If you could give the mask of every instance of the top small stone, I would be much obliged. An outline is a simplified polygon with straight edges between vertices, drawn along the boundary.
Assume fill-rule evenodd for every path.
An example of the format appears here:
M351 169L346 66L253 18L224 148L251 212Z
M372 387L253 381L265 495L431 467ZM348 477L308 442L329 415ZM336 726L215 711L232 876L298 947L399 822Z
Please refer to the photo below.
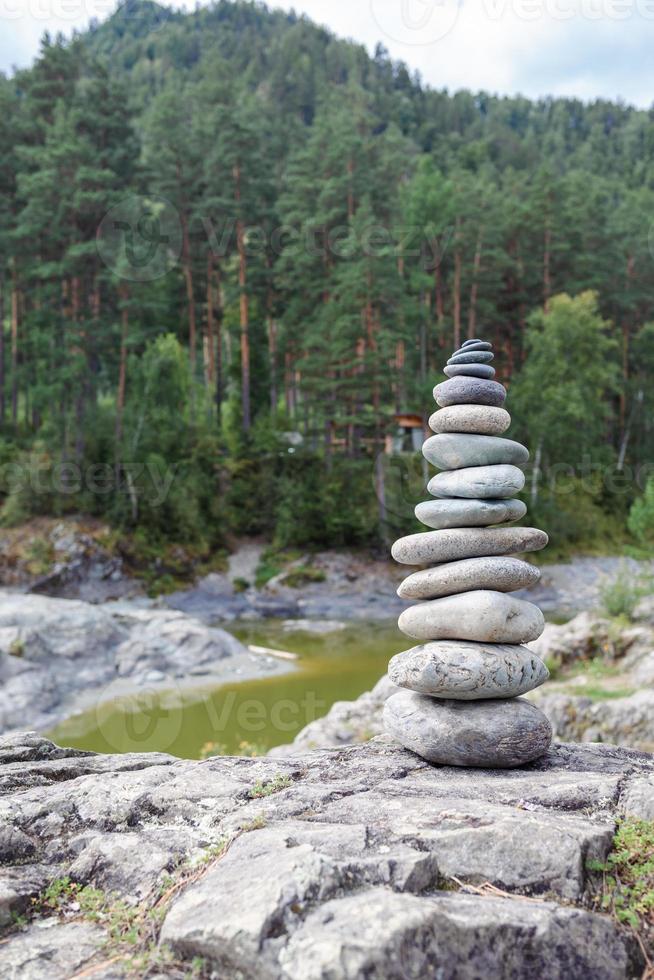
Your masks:
M488 342L475 340L467 341L458 349L454 352L454 356L464 352L469 352L474 350L485 351L492 351L492 344Z

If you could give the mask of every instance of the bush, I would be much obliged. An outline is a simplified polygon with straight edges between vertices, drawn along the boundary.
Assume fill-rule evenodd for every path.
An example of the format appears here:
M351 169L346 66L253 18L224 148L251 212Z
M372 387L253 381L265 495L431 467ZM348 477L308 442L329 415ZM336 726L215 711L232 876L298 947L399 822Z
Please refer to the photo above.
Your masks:
M634 577L633 573L624 565L616 577L612 580L606 582L600 589L600 597L604 611L611 617L624 617L631 619L634 611L640 600L651 593L653 585L651 578L647 576Z
M644 494L633 503L628 518L628 528L641 544L648 545L654 544L654 479L650 478L647 483Z

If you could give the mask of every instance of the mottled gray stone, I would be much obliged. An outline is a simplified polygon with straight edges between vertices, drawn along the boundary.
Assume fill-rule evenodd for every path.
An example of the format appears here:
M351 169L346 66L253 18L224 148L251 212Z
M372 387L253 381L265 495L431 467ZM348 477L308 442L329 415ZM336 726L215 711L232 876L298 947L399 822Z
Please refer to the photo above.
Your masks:
M509 499L499 500L474 500L466 498L444 498L422 502L415 507L415 515L421 522L434 529L484 526L508 523L522 518L527 513L527 507L522 501Z
M501 592L509 592L531 587L540 579L541 573L537 567L516 558L487 556L446 563L416 572L406 578L397 590L399 596L406 599L433 599L479 589L489 589Z
M543 631L545 624L542 612L536 605L503 593L487 590L479 590L422 602L403 611L398 620L399 629L410 637L423 641L442 639L456 639L482 642L520 644L537 639Z
M516 697L538 687L548 679L549 671L543 662L528 648L517 645L487 644L459 641L441 641L426 643L398 654L390 660L388 671L390 680L399 687L440 698L459 700L472 700Z
M460 404L441 409L434 413L429 420L429 425L434 432L466 432L487 435L501 435L508 429L511 423L511 416L505 409L491 406Z
M525 446L513 440L484 435L465 433L439 433L427 439L422 448L423 455L432 464L442 470L451 470L500 464L525 465L529 458L529 452Z
M440 472L429 481L427 488L429 493L437 497L456 497L488 499L493 498L509 498L521 491L525 483L525 475L518 467L508 464L499 464L484 466L473 466Z
M439 407L446 407L457 404L478 404L501 407L506 399L506 389L497 382L464 376L452 378L434 387L434 397Z
M431 766L387 736L318 753L288 745L289 758L213 758L202 762L146 755L107 756L60 750L35 734L0 737L0 823L15 831L18 848L12 871L16 891L26 896L38 881L19 838L29 834L39 855L37 871L51 881L70 875L85 848L104 856L93 868L91 881L117 901L134 901L134 851L146 862L153 839L167 854L167 864L149 878L147 907L175 880L174 902L165 910L164 941L173 945L179 964L162 965L159 976L192 976L196 957L206 956L206 976L251 980L397 980L440 977L444 980L632 980L640 964L629 963L627 935L611 917L590 912L581 904L589 883L588 860L604 861L610 849L620 795L634 779L654 774L653 758L607 745L557 745L530 767L489 771ZM34 923L4 936L0 948L0 976L9 980L63 980L79 973L115 980L131 965L125 960L108 965L108 923L87 924L44 919L37 910ZM465 891L484 882L514 894L500 898ZM253 787L274 783L282 775L280 790L262 798L251 798ZM212 862L215 845L231 841L222 858ZM464 882L463 891L443 890L448 878ZM377 698L369 710L382 714Z
M384 708L385 729L405 747L435 764L474 767L514 768L539 758L547 752L552 736L550 724L543 713L527 701L520 699L469 702L449 700L440 700L408 691L403 691L388 699Z
M472 363L470 364L457 364L447 365L444 369L444 374L449 378L460 376L467 376L490 380L495 377L496 371L492 366L478 363Z
M478 557L518 554L543 549L548 543L548 535L540 529L521 527L491 527L469 528L464 527L421 532L398 539L392 546L392 554L395 560L403 564L414 565L422 565L456 561L460 559Z
M462 353L474 350L484 350L488 351L492 350L492 344L488 342L473 339L464 342L460 348L454 351L452 357Z
M494 358L494 354L490 351L486 351L473 349L458 353L449 358L447 363L450 364L490 363Z

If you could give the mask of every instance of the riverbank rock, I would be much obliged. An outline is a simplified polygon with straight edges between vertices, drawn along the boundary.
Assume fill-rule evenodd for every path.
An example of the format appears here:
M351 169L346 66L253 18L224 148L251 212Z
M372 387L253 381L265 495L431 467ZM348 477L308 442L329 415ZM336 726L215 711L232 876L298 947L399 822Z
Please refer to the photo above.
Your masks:
M0 592L0 732L15 729L29 723L45 731L84 707L146 686L151 689L175 689L184 685L218 683L286 670L280 661L250 653L238 640L219 628L209 626L181 612L127 603L116 603L100 606L73 600Z
M543 755L552 741L552 728L544 714L529 702L506 694L504 700L448 700L407 690L389 699L384 706L384 729L402 744L430 762L440 765L491 768L515 768Z
M67 878L146 914L158 900L146 941L164 964L156 976L182 979L201 967L202 976L251 980L398 980L437 976L447 980L555 980L631 980L642 973L642 959L633 936L608 916L590 910L587 899L594 886L586 863L606 859L618 816L628 808L641 814L642 788L654 775L652 757L607 747L554 745L541 760L521 769L491 771L433 767L383 736L370 744L283 759L215 758L196 763L159 755L100 756L61 749L32 734L0 738L0 824L6 844L0 877L0 905L6 930L0 949L0 976L63 980L76 972L119 980L141 948L118 952L107 937L107 920L89 922L78 903L62 901L58 910L33 914L31 900L50 883Z

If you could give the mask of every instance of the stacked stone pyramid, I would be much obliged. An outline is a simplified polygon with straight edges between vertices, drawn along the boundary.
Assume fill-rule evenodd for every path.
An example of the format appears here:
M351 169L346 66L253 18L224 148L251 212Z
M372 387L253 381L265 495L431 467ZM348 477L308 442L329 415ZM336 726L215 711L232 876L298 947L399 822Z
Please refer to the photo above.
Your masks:
M403 690L386 701L384 717L385 730L410 749L434 764L504 768L524 765L547 752L553 734L547 718L537 707L519 696L542 684L550 676L544 663L523 644L539 637L545 626L539 607L509 594L534 584L540 577L539 569L513 556L545 547L549 538L536 528L510 526L526 514L525 504L512 498L525 486L523 467L530 455L524 446L502 436L512 422L503 406L507 390L494 380L492 344L470 339L449 360L444 373L450 378L433 389L439 409L429 420L434 434L423 446L424 457L439 469L426 488L435 499L418 504L415 515L432 530L399 539L392 548L394 558L405 565L426 566L407 577L398 590L399 596L420 601L400 615L399 629L421 643L391 659L388 677Z

